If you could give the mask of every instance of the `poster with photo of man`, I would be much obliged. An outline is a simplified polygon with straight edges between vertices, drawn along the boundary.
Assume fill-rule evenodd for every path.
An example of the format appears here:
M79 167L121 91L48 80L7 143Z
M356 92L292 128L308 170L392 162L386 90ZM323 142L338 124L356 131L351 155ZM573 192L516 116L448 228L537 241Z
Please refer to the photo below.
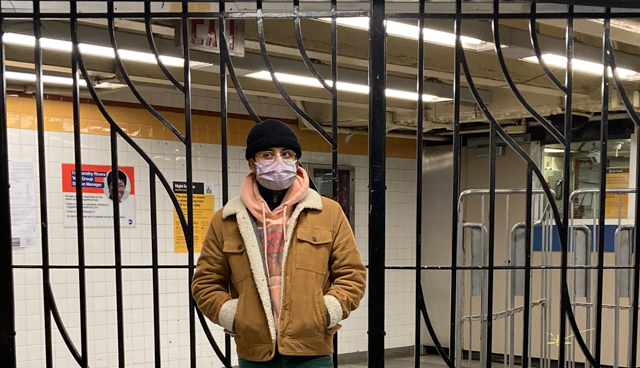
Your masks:
M135 198L134 167L119 167L117 173L112 172L110 165L82 165L82 175L76 175L75 164L62 164L62 174L64 201L64 219L63 223L65 227L77 227L76 187L78 183L78 176L82 186L83 198L84 227L113 227L113 203L116 199L119 204L121 227L136 227L135 214Z

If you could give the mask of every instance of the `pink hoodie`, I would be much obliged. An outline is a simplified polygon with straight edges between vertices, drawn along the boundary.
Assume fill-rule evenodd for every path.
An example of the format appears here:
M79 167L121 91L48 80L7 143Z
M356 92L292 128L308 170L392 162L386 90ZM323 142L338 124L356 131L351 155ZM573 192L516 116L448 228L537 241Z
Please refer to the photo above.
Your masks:
M296 180L288 190L280 206L272 212L259 192L258 186L255 174L249 174L242 183L240 190L240 195L243 202L255 219L258 230L256 235L263 248L261 253L264 255L264 259L272 303L273 315L277 334L279 330L279 325L281 305L281 301L284 248L288 231L289 222L295 206L305 197L309 188L309 178L307 173L303 168L298 168Z

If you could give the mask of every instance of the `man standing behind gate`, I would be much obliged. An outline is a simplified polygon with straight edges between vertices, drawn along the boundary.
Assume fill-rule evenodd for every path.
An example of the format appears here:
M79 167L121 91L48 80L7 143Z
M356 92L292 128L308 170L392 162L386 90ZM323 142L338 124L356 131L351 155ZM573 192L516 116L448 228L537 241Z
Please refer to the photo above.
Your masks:
M225 328L225 332L234 335L241 367L332 367L333 335L341 326L337 324L357 308L365 290L366 270L362 263L350 225L339 204L309 189L309 175L297 164L302 152L294 131L284 123L274 120L267 120L255 126L248 134L246 156L251 172L241 185L240 197L232 199L223 209L214 215L204 243L192 284L193 295L199 308L209 319Z

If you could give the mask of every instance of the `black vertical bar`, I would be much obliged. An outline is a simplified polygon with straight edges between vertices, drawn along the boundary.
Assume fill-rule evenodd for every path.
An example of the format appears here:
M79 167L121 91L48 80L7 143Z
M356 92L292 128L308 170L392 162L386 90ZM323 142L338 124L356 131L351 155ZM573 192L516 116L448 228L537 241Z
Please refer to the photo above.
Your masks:
M454 59L454 82L453 86L454 100L453 142L453 167L452 190L452 214L451 259L451 278L450 313L449 360L455 365L456 359L462 357L456 357L456 347L457 289L457 267L458 221L458 205L460 193L460 153L461 149L460 132L461 82L461 63L464 58L463 51L461 44L462 0L456 0L456 9L455 32L456 41Z
M421 364L420 360L421 352L421 307L424 302L422 292L421 277L422 231L422 189L423 177L422 173L423 159L423 129L424 107L423 100L424 78L424 31L424 20L425 0L419 0L419 15L418 26L419 30L417 84L418 101L417 106L416 163L416 250L415 287L415 325L414 348L414 364L415 368L420 368Z
M227 203L229 194L228 193L228 132L227 109L227 78L226 59L229 55L221 56L220 67L220 80L221 124L222 159L222 187L223 205ZM224 8L224 0L220 0L220 6L219 31L220 35L219 42L224 42L223 33L225 29L224 22L224 16L222 12Z
M565 100L565 129L564 134L565 138L563 192L563 217L561 229L561 241L568 245L563 250L561 256L561 287L565 288L567 284L568 251L569 211L569 206L571 171L571 136L572 130L573 68L572 63L574 51L573 35L574 36L573 22L574 6L568 6L568 14L566 36L566 52L567 62L565 86L567 88ZM559 339L560 343L559 350L559 358L558 367L565 368L566 348L565 344L567 329L566 309L571 309L571 301L566 299L566 294L562 292Z
M33 1L34 21L34 35L36 40L34 52L34 56L36 76L36 104L38 147L40 201L42 262L43 268L42 272L43 282L44 308L45 348L46 368L53 368L52 342L51 309L50 300L48 289L50 282L49 259L48 215L47 206L46 164L45 149L44 117L43 110L42 51L40 42L41 31L40 5L39 1Z
M116 295L118 348L118 364L119 368L126 368L125 356L124 313L123 296L122 262L120 211L120 204L116 197L118 184L119 170L118 166L117 133L112 125L110 131L111 167L112 184L114 188L113 205L114 246L115 260ZM109 18L114 17L114 4L109 2L108 7Z
M154 344L155 368L161 368L161 344L160 339L161 335L160 324L159 286L158 238L157 229L157 207L156 184L156 174L154 169L150 166L149 170L150 176L149 180L150 190L150 209L151 231L152 260L153 294L154 335Z
M338 187L339 183L338 170L338 99L337 81L338 79L337 56L337 19L335 15L332 17L331 30L331 70L333 83L331 92L332 96L332 182L332 196L335 201L338 201ZM338 332L333 337L333 345L334 349L333 356L333 360L334 368L338 368ZM331 10L333 14L337 11L337 0L331 0Z
M126 368L125 355L124 313L123 298L122 261L120 211L120 204L117 195L118 179L119 175L118 158L117 132L112 125L110 129L111 162L112 170L111 168L112 183L114 190L113 201L112 199L113 207L114 243L115 263L117 322L118 344L118 362L119 368ZM114 16L114 5L111 1L108 5L108 15L111 20Z
M337 92L337 81L338 77L337 60L337 19L334 15L332 19L331 40L331 68L333 85L331 90L332 98L332 178L332 196L334 200L338 200L338 137L338 115ZM336 12L336 0L332 0L331 8L332 12Z
M86 297L85 243L84 234L83 199L82 172L81 137L80 109L79 108L80 102L79 79L78 66L77 62L79 55L79 51L78 44L74 42L72 45L72 59L71 57L73 85L72 86L74 139L76 184L76 203L78 258L79 296L80 318L81 352L81 367L88 368L87 314ZM77 40L77 6L76 2L71 2L71 28L72 40Z
M530 350L529 352L531 301L531 251L532 229L533 181L531 166L527 166L527 179L525 217L525 282L524 289L523 332L522 368L528 368Z
M195 265L194 266L193 211L193 180L192 157L191 96L191 76L190 72L189 33L188 23L189 19L188 1L182 1L182 47L184 63L184 98L185 120L185 140L187 191L187 214L188 232L185 236L188 249L188 263L189 267L188 278L188 290L191 290L191 286ZM190 368L196 368L196 342L195 319L195 304L190 292L189 294L190 360Z
M638 332L638 316L639 318L638 308L640 304L640 252L637 247L640 245L640 232L638 228L640 220L640 132L637 126L636 129L636 173L635 196L635 223L634 230L635 228L634 261L634 275L632 311L632 321L631 326L632 330L631 337L631 343L633 347L637 346ZM631 349L630 359L628 367L636 368L637 359L637 349Z
M0 367L15 368L16 364L15 345L15 313L13 283L13 272L11 240L10 195L9 181L8 154L6 99L5 52L4 44L0 42L0 164L0 244L5 244L0 250L0 295L4 296L0 301ZM2 17L0 17L0 40L4 34Z
M122 261L120 211L120 204L117 198L117 192L119 172L118 162L117 133L113 126L111 126L110 133L111 157L111 168L112 183L114 190L113 201L112 199L113 207L114 243L115 263L117 322L118 344L118 362L119 368L125 368L126 365L125 358L124 310L123 299ZM108 5L108 15L111 20L114 16L114 5L111 1Z
M228 134L227 130L228 126L227 113L227 70L226 61L229 56L228 53L220 56L220 95L221 127L222 155L222 186L223 206L227 204L228 198ZM225 32L225 0L219 0L219 39L220 50L223 50L222 45L226 41ZM230 335L225 334L225 356L229 367L231 364L231 340Z
M125 362L124 329L123 290L121 248L120 208L119 202L116 197L117 196L118 170L117 134L116 130L112 127L110 132L111 154L112 167L111 171L112 175L114 189L113 208L114 240L115 262L116 292L117 321L118 343L118 364L119 368L125 368Z
M604 254L605 232L606 206L606 189L607 159L609 116L609 97L610 83L608 71L609 69L609 49L607 45L610 35L610 8L607 8L604 23L603 53L602 57L603 61L602 92L602 118L601 122L600 183L599 212L598 235L598 258L597 281L596 312L595 339L595 348L594 357L599 366L601 361L602 325L603 304Z
M488 258L487 283L487 300L486 353L486 368L492 367L492 352L493 320L492 316L493 314L494 275L495 232L496 192L496 121L491 118L490 133L490 188L489 211Z
M384 367L385 303L385 194L386 118L386 51L385 4L384 0L371 0L370 5L369 58L369 84L370 88L369 101L369 204L369 294L368 309L369 313L368 322L368 361L369 367Z

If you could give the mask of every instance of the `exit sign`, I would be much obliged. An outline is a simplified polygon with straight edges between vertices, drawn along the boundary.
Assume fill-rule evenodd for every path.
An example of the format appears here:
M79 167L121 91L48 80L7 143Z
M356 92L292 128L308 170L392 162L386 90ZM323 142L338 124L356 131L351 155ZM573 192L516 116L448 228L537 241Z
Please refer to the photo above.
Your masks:
M219 54L220 50L219 19L189 19L188 29L190 33L189 36L189 49ZM228 20L225 25L226 32L225 33L228 48L230 56L235 56L244 57L244 20Z

